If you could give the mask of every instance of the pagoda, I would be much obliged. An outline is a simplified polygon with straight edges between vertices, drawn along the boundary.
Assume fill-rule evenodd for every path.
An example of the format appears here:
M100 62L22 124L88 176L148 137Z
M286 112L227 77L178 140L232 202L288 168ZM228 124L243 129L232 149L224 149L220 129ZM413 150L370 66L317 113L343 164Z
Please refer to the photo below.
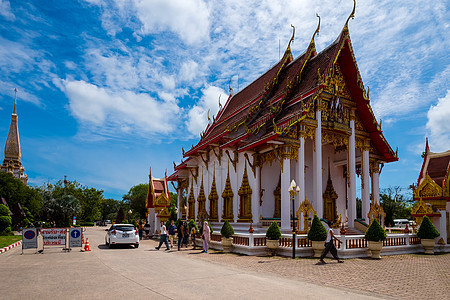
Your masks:
M365 89L355 58L348 28L349 19L354 17L356 2L353 9L337 39L321 52L316 51L315 38L320 28L320 18L307 48L300 56L294 58L290 48L295 36L295 28L282 58L257 79L234 95L230 86L230 94L224 106L219 103L220 110L202 133L199 142L186 152L182 148L183 159L180 164L174 164L174 173L167 179L178 182L178 199L180 204L185 191L188 199L187 214L189 219L209 218L218 229L225 220L229 220L237 231L247 229L252 225L256 232L265 230L266 226L275 220L280 224L282 232L289 232L292 227L292 211L297 212L298 229L306 231L314 212L321 218L326 218L337 225L344 224L350 228L361 221L371 222L369 216L377 217L383 215L379 202L379 176L384 164L398 160L397 154L387 142L370 106L369 91ZM356 204L357 176L361 176L362 220L356 220ZM288 190L293 179L300 189L294 200L294 208Z
M163 221L165 222L169 219L170 215L169 209L171 204L169 191L168 186L167 176L161 179L155 178L151 175L151 170L150 168L149 178L147 200L146 199L147 219L148 223L150 226L150 235L156 234L156 231L160 231L160 222Z
M11 121L4 152L5 156L2 165L0 169L1 171L11 173L15 177L21 180L25 184L27 184L28 178L25 172L25 170L21 162L21 150L19 137L18 120L18 116L16 110L17 89L14 89L15 93L14 106L13 112L11 116Z
M426 143L422 166L418 179L417 184L413 184L413 199L417 201L411 210L411 216L416 218L417 224L421 223L423 216L427 215L433 222L440 233L443 242L448 244L450 241L450 221L449 217L450 211L450 150L439 153L434 153L430 151L428 140L426 138Z

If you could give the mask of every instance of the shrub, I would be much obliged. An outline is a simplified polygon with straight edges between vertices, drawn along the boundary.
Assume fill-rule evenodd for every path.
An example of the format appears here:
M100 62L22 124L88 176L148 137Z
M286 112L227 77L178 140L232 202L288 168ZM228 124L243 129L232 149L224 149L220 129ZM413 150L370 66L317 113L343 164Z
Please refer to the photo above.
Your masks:
M266 237L270 240L278 240L281 236L281 232L277 222L275 221L274 220L267 230L266 235Z
M225 220L225 221L221 229L221 235L226 238L230 238L234 233L234 230L230 223L229 224L228 220Z
M80 226L85 227L90 227L94 226L94 222L82 221L79 223Z
M9 232L11 231L11 227L10 227L12 223L11 217L8 215L4 215L0 216L0 232L6 231L4 232Z
M440 236L439 232L431 221L428 216L424 216L421 224L417 233L417 236L421 239L433 239Z
M378 222L377 220L374 220L367 230L365 234L365 236L366 240L376 242L384 241L386 238L386 232Z
M191 219L188 224L189 230L190 232L193 226L194 227L198 233L198 228L194 220L192 219Z
M10 216L10 211L7 206L6 206L2 204L0 204L0 216Z
M327 237L327 231L323 224L321 222L317 215L314 215L314 216L311 227L308 233L308 239L312 241L325 241Z

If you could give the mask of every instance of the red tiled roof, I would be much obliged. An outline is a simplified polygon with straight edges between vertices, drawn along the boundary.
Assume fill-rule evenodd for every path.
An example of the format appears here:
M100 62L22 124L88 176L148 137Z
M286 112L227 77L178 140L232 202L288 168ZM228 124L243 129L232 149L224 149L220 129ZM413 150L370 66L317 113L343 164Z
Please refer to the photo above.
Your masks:
M430 158L428 165L427 171L430 177L440 186L442 186L443 181L447 173L450 161L450 155L446 156Z

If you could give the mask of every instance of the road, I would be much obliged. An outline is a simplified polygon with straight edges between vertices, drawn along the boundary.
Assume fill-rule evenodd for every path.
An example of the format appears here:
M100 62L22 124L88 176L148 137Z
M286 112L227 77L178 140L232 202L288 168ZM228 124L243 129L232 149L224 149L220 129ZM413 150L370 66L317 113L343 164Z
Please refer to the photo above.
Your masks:
M239 266L219 264L203 259L196 259L200 255L234 255L217 253L203 254L198 251L166 251L153 249L157 242L150 240L142 240L139 248L124 246L109 250L104 244L105 227L94 227L87 230L86 235L89 239L92 252L81 252L75 249L68 253L62 252L60 248L48 248L41 254L34 254L34 250L26 250L23 256L19 247L0 255L0 270L2 277L0 284L1 291L0 299L52 299L56 298L67 299L122 299L126 298L137 299L274 299L278 298L289 299L316 299L321 298L344 299L379 299L383 297L372 294L314 284L297 279L292 279L265 272L256 272Z

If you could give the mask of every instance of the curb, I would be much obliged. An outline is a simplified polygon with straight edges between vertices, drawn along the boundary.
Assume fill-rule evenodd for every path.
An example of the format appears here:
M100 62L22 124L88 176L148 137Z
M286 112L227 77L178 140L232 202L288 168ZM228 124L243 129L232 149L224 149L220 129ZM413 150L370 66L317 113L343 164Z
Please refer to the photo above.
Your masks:
M4 253L5 252L22 244L22 241L19 241L6 247L0 249L0 253Z

